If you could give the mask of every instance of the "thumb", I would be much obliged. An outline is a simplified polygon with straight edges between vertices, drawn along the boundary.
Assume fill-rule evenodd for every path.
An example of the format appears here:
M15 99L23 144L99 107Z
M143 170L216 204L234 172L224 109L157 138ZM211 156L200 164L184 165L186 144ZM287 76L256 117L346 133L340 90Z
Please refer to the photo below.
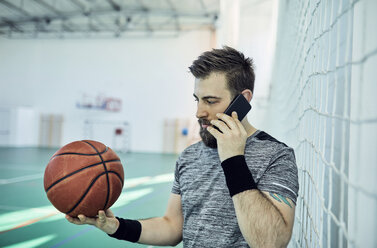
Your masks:
M107 217L115 217L115 216L111 209L110 208L106 210L105 213Z
M101 209L98 213L98 217L100 224L104 224L106 221L106 215L104 211L102 210Z

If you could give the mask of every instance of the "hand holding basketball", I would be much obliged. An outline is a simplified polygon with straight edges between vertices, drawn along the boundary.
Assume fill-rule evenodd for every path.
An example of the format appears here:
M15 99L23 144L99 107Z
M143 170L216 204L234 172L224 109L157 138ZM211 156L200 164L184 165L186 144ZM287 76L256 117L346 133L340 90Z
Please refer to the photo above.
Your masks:
M68 215L66 215L66 219L70 222L74 224L79 225L87 224L95 226L101 230L108 234L112 234L115 233L119 226L119 222L115 217L113 213L110 209L105 210L107 211L100 210L98 213L98 217L87 217L81 214L78 215L78 218L75 218Z

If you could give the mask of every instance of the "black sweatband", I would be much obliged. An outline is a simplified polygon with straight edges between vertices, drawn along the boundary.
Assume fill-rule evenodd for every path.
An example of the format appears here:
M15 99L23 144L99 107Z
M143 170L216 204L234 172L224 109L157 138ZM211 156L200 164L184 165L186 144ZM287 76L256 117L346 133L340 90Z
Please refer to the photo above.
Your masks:
M119 222L119 226L117 230L114 234L108 234L109 236L120 240L124 240L132 242L137 242L140 238L142 227L140 222L136 220L132 220L115 217L117 218Z
M244 155L239 155L227 159L222 162L221 165L223 169L225 175L226 183L230 193L231 197L237 194L247 190L257 189L257 186L249 169L246 163Z

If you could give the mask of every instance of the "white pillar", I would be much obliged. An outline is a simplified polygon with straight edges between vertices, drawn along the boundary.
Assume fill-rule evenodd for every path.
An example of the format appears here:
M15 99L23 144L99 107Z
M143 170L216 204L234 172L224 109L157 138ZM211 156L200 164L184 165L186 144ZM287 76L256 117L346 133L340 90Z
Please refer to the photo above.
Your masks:
M217 31L216 48L220 48L225 45L232 47L237 48L238 44L239 34L240 7L239 0L231 0L233 1L225 0L220 0L220 14L218 19L216 33Z

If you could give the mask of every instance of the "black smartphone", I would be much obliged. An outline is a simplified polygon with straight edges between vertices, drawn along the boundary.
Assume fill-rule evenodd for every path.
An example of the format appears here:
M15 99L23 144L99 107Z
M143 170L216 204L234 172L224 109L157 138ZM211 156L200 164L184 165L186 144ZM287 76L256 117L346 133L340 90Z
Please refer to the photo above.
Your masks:
M230 116L231 116L232 112L235 111L237 112L239 121L240 120L241 122L242 120L250 110L251 108L251 106L244 96L242 94L238 94L233 100L225 111L224 113Z

